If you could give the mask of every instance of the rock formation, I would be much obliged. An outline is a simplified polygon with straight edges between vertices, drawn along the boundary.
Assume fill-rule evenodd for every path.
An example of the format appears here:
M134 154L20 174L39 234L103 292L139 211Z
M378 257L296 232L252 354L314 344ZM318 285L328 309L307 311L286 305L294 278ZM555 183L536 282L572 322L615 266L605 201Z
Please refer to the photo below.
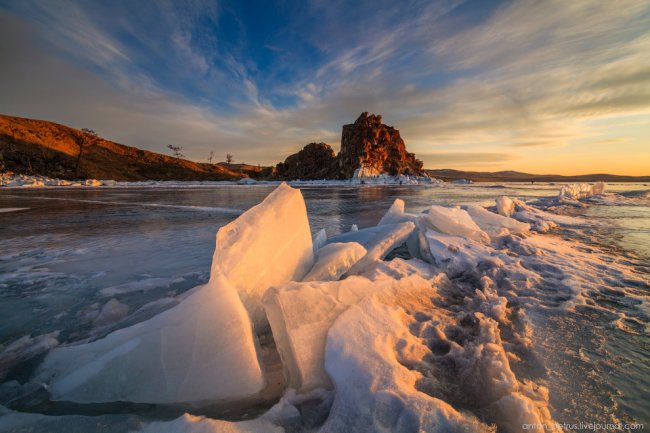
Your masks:
M297 153L291 155L282 163L276 165L275 175L279 178L287 180L293 180L297 179L310 180L324 179L328 177L331 169L336 161L336 156L334 151L327 143L310 143Z
M354 123L343 126L340 152L337 157L336 167L333 174L338 178L347 179L353 176L356 169L368 175L375 175L386 173L394 176L402 174L409 175L423 175L422 162L416 159L414 154L406 152L405 144L400 135L399 131L393 127L383 124L381 116L363 112Z
M343 126L340 151L336 158L330 146L324 143L312 143L306 146L299 152L288 157L285 162L277 165L275 174L276 178L289 180L298 179L351 179L356 174L363 177L376 176L382 174L420 176L425 175L422 166L422 162L416 159L414 153L408 153L398 130L391 126L383 125L381 116L363 112L354 123Z

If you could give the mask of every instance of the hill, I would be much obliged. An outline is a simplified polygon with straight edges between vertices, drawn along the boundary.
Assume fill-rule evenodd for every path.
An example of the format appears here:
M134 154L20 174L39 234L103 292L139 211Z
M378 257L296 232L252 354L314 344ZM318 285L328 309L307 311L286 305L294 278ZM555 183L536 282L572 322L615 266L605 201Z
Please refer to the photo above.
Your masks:
M447 181L463 179L470 180L477 182L529 182L533 181L544 182L594 182L598 181L611 182L650 182L650 176L627 176L607 174L591 174L570 176L549 174L532 174L514 171L485 172L465 171L449 169L426 169L427 175Z
M58 124L53 122L0 115L0 170L7 170L27 174L36 174L64 179L96 178L123 181L164 180L225 180L246 177L245 170L232 170L225 165L200 163L152 152L113 142L83 131ZM78 155L82 147L81 159Z

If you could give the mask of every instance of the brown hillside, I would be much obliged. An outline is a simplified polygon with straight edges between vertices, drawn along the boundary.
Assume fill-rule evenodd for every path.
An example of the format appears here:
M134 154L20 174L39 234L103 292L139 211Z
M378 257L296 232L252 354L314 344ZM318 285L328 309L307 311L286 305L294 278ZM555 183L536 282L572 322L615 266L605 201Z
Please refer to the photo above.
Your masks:
M198 163L127 146L85 133L79 130L51 122L0 115L0 170L9 170L20 173L35 174L65 179L90 178L126 181L157 180L225 180L246 177L241 173L216 164ZM81 143L84 149L77 169L77 160Z

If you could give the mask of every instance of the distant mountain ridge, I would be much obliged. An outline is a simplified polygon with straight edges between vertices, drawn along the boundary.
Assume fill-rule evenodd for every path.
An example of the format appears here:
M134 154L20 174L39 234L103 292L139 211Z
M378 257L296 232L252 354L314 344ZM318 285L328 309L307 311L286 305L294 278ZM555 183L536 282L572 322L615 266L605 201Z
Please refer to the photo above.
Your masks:
M89 133L52 122L4 115L0 115L0 170L7 170L27 174L37 174L49 177L65 179L91 178L124 181L165 180L221 180L238 179L247 176L240 167L232 169L226 165L199 163L132 147L110 141ZM84 148L79 159L80 145Z
M594 182L598 181L611 182L650 182L650 176L631 176L604 174L568 175L542 174L533 174L514 171L482 172L457 170L451 169L424 169L430 176L447 181L463 179L479 182L529 182L533 181L542 182Z

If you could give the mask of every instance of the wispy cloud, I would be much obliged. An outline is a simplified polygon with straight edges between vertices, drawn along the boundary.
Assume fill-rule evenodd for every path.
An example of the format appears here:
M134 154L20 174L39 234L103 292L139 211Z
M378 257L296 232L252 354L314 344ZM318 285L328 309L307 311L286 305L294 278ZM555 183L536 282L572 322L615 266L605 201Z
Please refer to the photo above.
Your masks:
M650 116L650 5L644 1L506 2L494 7L483 4L481 13L459 1L397 3L383 2L312 1L302 4L269 3L253 17L237 3L203 1L111 2L110 7L101 2L71 1L63 3L27 1L16 3L0 0L0 45L4 61L0 68L0 79L13 85L0 89L0 111L48 118L81 126L91 125L113 138L159 151L169 141L187 146L185 153L196 159L212 150L239 154L250 162L273 163L308 142L326 140L337 146L341 124L350 122L362 111L375 111L400 128L409 148L424 156L427 164L505 165L549 158L553 150L571 151L578 141L610 144L598 124L619 116ZM640 139L620 130L613 133L631 146ZM50 65L35 72L35 65ZM527 153L512 154L514 147Z

